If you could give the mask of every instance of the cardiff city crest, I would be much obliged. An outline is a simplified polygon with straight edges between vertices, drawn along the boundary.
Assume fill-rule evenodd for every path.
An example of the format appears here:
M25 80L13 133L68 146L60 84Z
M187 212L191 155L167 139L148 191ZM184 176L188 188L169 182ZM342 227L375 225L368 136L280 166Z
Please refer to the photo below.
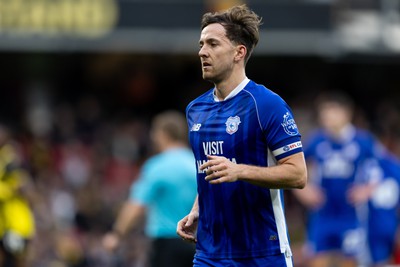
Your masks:
M241 123L240 118L241 117L236 116L234 117L229 117L226 122L226 132L231 135L237 131L238 129L239 124Z

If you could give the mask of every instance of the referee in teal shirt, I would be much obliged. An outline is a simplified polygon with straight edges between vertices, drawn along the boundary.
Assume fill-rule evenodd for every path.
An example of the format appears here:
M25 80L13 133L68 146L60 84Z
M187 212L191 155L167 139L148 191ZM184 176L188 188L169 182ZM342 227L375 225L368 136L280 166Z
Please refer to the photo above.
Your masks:
M113 227L113 231L104 236L103 245L110 250L114 250L130 229L138 224L145 215L146 217L146 233L152 240L150 255L150 262L152 267L185 267L193 265L194 245L181 240L176 233L177 222L190 211L197 192L196 177L196 171L193 153L187 146L187 126L185 117L177 111L166 111L156 116L153 121L151 129L151 139L159 153L151 157L144 163L138 180L132 184L129 197L119 213Z

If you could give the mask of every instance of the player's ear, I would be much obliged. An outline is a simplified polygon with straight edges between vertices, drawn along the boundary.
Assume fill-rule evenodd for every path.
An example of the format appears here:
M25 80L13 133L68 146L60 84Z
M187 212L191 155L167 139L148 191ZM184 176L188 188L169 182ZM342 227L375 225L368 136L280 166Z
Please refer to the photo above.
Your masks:
M235 57L235 61L245 60L244 59L247 53L247 48L243 45L238 45L236 48Z

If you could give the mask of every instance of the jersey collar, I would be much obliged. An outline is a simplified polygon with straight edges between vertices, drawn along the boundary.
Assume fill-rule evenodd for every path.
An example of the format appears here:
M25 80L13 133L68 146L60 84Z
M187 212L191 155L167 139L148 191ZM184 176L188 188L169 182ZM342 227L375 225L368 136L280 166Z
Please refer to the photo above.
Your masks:
M214 87L213 95L214 101L217 102L225 101L229 99L234 97L235 96L242 90L243 90L250 80L246 77L245 77L243 81L233 90L230 93L225 99L221 100L219 100L215 93L215 89L216 90Z

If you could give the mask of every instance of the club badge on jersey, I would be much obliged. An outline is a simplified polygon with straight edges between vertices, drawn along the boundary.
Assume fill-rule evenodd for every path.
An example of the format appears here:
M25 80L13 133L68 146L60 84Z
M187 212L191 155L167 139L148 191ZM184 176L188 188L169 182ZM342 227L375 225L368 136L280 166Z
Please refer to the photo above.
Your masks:
M232 116L228 118L225 124L226 124L226 132L231 135L235 133L238 129L239 124L241 123L240 118L239 116L232 117Z

